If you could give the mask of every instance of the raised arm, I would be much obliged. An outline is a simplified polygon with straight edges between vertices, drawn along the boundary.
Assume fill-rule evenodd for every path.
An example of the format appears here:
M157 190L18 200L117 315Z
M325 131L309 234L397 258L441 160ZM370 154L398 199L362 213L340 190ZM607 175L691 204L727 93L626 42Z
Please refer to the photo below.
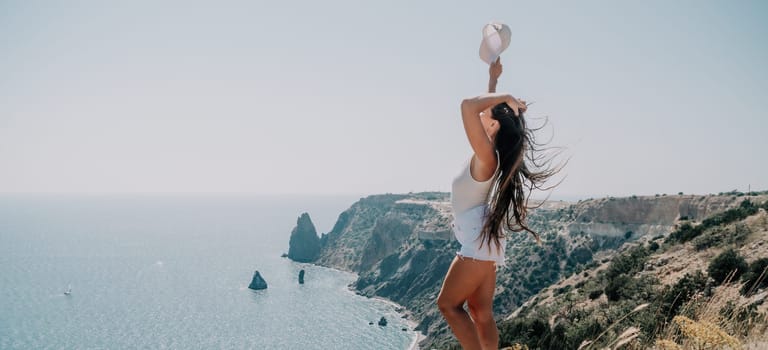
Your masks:
M508 94L500 93L489 93L474 97L464 99L461 104L462 119L465 131L476 157L485 165L492 165L495 167L496 157L492 141L490 140L480 119L481 112L502 102L507 102L517 115L520 104L515 98Z
M489 66L489 74L488 93L495 93L498 81L498 79L503 72L503 68L499 57L496 61Z

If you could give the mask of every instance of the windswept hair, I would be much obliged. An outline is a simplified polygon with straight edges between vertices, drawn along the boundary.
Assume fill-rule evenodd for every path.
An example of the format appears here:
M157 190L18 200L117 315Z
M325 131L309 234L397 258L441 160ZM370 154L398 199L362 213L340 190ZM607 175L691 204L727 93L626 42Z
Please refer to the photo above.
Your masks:
M531 194L534 189L546 191L556 186L561 182L549 187L543 187L544 183L564 167L565 163L552 168L553 157L548 158L541 152L550 148L541 149L545 144L537 143L534 137L534 132L543 128L546 123L538 128L528 130L522 110L518 117L507 103L502 103L492 107L492 118L500 122L500 127L496 135L494 145L499 155L499 171L495 176L491 189L488 194L488 212L480 234L481 244L486 241L490 252L491 239L495 242L497 249L500 249L500 237L503 237L502 225L512 232L526 231L532 234L538 244L542 244L539 234L528 227L526 220L528 210L538 208L541 204L529 208L528 203Z

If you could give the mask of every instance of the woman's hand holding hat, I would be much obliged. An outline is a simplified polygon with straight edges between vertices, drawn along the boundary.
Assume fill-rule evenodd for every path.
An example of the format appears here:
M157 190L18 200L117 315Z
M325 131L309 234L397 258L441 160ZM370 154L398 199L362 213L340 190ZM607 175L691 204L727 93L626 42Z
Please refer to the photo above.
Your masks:
M503 67L500 61L500 57L498 57L489 67L489 73L490 79L495 80L499 78L503 71Z

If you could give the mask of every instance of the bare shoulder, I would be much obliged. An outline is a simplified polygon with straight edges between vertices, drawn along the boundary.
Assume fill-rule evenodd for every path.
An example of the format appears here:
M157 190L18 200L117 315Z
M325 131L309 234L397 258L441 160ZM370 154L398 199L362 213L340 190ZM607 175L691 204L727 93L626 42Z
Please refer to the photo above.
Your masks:
M476 181L481 182L489 181L494 174L497 167L497 163L498 161L495 156L489 161L488 160L484 161L480 159L477 155L473 154L472 158L470 162L470 174L472 178Z

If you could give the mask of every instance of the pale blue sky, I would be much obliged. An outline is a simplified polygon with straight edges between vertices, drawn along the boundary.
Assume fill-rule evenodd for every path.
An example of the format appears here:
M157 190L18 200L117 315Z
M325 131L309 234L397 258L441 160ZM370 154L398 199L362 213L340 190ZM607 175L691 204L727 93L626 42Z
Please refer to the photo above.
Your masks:
M768 189L768 123L763 103L768 100L768 1L525 2L519 1L282 1L278 2L60 1L0 1L0 192L74 192L78 193L195 192L327 194L364 194L451 189L449 184L471 152L462 129L458 107L462 98L484 92L488 69L478 57L481 27L494 18L509 24L513 33L512 46L502 57L505 71L498 89L534 102L527 117L550 116L542 140L554 133L551 145L567 147L567 177L552 196L586 196L670 193L708 193L740 189Z

